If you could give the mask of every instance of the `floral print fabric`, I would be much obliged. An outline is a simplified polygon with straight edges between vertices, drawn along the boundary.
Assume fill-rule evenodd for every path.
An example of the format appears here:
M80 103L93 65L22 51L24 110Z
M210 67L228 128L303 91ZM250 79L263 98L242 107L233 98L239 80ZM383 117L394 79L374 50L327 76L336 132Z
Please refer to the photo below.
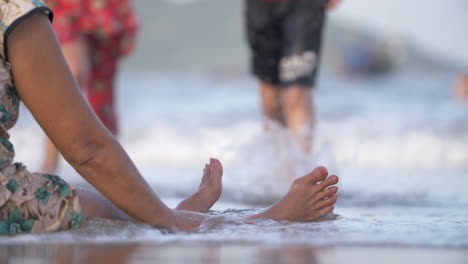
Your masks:
M138 24L138 19L132 7L130 0L44 0L47 5L52 9L55 15L54 23L54 27L62 44L74 40L77 36L86 35L101 41L113 41L117 51L115 55L117 57L124 55L128 55L134 48Z

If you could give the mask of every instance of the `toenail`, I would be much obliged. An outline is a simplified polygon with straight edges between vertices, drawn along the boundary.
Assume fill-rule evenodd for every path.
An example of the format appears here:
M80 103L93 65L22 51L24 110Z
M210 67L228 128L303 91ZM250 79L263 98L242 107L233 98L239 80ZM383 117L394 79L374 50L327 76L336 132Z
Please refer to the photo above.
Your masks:
M326 168L322 166L321 168L320 166L320 172L319 172L321 176L325 176L327 173L327 169Z

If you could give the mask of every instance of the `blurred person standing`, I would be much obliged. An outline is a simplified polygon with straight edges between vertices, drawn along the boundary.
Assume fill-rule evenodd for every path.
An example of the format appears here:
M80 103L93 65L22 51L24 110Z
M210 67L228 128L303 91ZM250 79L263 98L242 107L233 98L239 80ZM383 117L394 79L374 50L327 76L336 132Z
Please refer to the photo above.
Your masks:
M60 41L65 58L71 69L79 85L83 90L90 104L101 121L113 135L118 135L118 120L116 112L114 89L119 60L133 51L138 27L138 20L132 8L130 0L45 0L46 4L54 11L54 18L53 25ZM41 168L42 172L52 173L57 169L59 153L51 141L47 137L45 158Z
M248 41L251 51L251 71L258 80L262 103L263 114L265 118L265 129L270 129L272 120L289 129L297 138L301 147L306 153L310 152L314 123L314 109L313 94L319 63L321 40L322 32L325 20L325 11L336 6L341 0L246 0L246 11L245 15Z

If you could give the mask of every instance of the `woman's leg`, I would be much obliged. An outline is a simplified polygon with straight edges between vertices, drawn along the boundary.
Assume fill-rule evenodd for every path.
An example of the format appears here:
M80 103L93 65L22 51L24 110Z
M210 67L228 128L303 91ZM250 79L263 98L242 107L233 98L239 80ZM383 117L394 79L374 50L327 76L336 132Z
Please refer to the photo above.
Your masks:
M76 188L79 197L82 213L86 217L95 217L111 219L118 220L127 220L129 221L133 219L113 204L106 198L100 193L91 187L82 187L80 188Z

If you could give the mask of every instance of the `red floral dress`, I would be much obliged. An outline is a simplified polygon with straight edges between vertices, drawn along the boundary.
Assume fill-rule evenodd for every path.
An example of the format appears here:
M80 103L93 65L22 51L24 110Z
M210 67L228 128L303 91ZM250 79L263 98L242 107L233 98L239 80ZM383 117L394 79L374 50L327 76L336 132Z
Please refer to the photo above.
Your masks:
M91 69L87 86L83 87L90 103L98 116L110 131L116 134L118 129L116 113L114 101L114 84L118 61L122 56L127 55L133 51L138 27L138 20L132 8L130 0L45 0L46 4L54 11L54 27L62 44L76 40L79 37L84 37L88 43L90 52Z

